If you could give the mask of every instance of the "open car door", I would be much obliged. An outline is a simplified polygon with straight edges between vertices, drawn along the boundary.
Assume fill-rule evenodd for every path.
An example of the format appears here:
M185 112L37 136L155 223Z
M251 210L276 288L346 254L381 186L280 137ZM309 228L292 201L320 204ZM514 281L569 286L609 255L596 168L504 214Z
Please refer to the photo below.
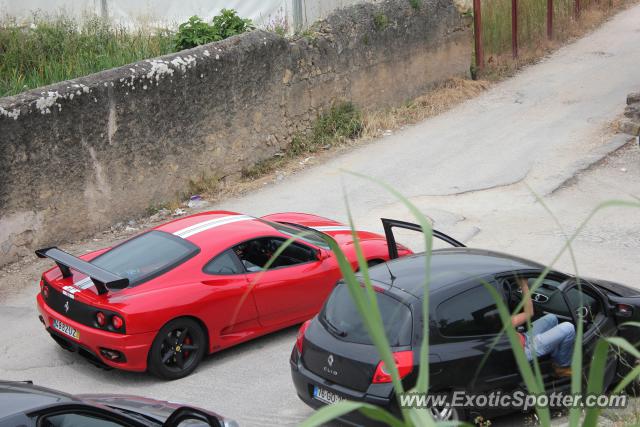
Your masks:
M408 230L421 232L423 231L421 226L417 224L393 219L382 218L381 221L382 221L389 252L389 258L392 259L398 258L398 246L393 231L394 228L399 228ZM441 240L449 244L454 247L465 247L465 245L453 238L437 230L433 229L432 232L433 237Z
M585 372L590 364L598 340L602 337L609 337L617 335L617 327L615 319L611 314L606 296L595 287L583 280L579 283L576 279L571 278L560 285L559 289L565 301L575 326L581 321L583 325L583 368ZM617 353L611 345L605 366L604 390L614 381L617 365Z

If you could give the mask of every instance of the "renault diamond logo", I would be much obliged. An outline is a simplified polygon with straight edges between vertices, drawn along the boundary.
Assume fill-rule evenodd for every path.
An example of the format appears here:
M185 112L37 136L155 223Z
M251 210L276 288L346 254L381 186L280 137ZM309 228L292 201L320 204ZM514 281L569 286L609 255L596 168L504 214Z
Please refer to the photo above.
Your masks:
M327 361L329 366L332 367L334 360L334 358L332 354L331 353L328 357Z
M65 312L68 312L69 310L69 301L66 301L65 305L64 303Z

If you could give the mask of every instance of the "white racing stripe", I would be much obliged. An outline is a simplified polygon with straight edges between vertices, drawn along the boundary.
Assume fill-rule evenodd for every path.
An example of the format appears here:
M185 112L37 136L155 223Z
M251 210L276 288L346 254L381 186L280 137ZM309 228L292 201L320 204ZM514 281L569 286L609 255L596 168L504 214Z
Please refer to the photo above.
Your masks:
M207 230L224 225L242 221L250 220L254 220L255 218L250 216L244 215L232 215L205 221L185 228L177 231L172 234L182 238L187 238L194 235Z
M90 277L85 277L85 278L75 283L74 284L75 287L83 290L91 287L95 285Z
M316 227L309 227L319 231L323 232L328 231L351 231L351 228L348 226L320 226Z
M76 292L80 292L80 289L70 285L67 285L63 287L62 292L64 295L72 299L75 299L74 295Z

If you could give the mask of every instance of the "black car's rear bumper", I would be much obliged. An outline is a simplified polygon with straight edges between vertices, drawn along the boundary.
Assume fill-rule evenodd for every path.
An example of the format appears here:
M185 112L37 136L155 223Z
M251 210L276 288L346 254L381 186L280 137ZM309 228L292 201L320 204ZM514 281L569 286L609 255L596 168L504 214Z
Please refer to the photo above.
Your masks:
M389 397L383 397L369 394L365 392L359 392L331 382L317 375L306 368L295 353L290 361L293 382L300 399L312 408L317 409L327 405L326 404L314 398L313 393L314 386L318 386L326 389L346 399L366 402L381 407L395 414L396 410ZM337 419L346 424L357 426L384 426L384 424L377 423L361 414L360 412L355 411ZM294 352L298 351L294 348Z

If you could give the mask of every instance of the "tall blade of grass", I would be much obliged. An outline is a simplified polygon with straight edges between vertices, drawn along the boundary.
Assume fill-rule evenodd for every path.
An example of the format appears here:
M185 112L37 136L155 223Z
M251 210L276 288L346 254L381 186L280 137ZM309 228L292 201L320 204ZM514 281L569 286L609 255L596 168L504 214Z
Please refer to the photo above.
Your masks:
M587 394L598 394L602 392L606 362L609 344L606 340L601 339L597 342L589 372L589 376L587 382ZM597 419L601 409L593 407L587 409L583 425L583 427L595 427L597 424Z
M637 359L640 359L640 352L635 346L630 343L625 339L621 337L607 337L603 339L608 342L607 343L627 352L633 356Z
M433 244L433 239L432 226L426 217L418 208L399 192L389 185L379 180L359 173L348 171L343 171L353 175L372 182L382 187L398 199L401 203L407 207L419 224L423 233L425 245L425 277L423 286L424 292L422 307L423 329L423 340L421 344L420 357L420 368L415 390L420 393L427 393L429 386L429 314L429 292L431 261L431 256Z
M442 424L439 422L436 423L433 419L431 413L427 409L421 408L410 408L408 411L409 415L409 419L413 426L424 426L426 427L439 426ZM454 425L459 425L459 422L455 422Z
M404 390L400 380L399 372L391 351L391 347L384 331L384 327L376 296L371 283L368 271L368 267L355 227L347 195L345 191L344 199L347 212L350 229L360 270L363 275L364 292L368 300L369 308L368 313L374 320L370 326L373 330L377 327L381 328L382 332L378 338L380 344L382 348L377 348L388 370L389 369L392 376L394 387L397 393L402 393ZM354 294L362 291L362 287L358 286L353 289Z
M302 423L299 427L311 427L322 426L335 419L352 412L358 410L366 416L374 420L383 422L392 427L406 427L406 424L379 407L364 402L342 401L331 405L323 407Z
M631 344L626 339L619 337L603 337L597 342L589 373L587 388L587 393L594 395L604 393L604 379L606 368L606 364L609 352L609 347L614 346L629 353L637 359L640 359L640 351ZM582 427L596 427L601 408L595 407L587 409L584 422ZM635 369L622 379L626 382L619 391L634 378L629 374L634 374Z
M634 368L621 380L620 381L613 390L611 394L617 394L621 392L633 381L640 377L640 364Z

